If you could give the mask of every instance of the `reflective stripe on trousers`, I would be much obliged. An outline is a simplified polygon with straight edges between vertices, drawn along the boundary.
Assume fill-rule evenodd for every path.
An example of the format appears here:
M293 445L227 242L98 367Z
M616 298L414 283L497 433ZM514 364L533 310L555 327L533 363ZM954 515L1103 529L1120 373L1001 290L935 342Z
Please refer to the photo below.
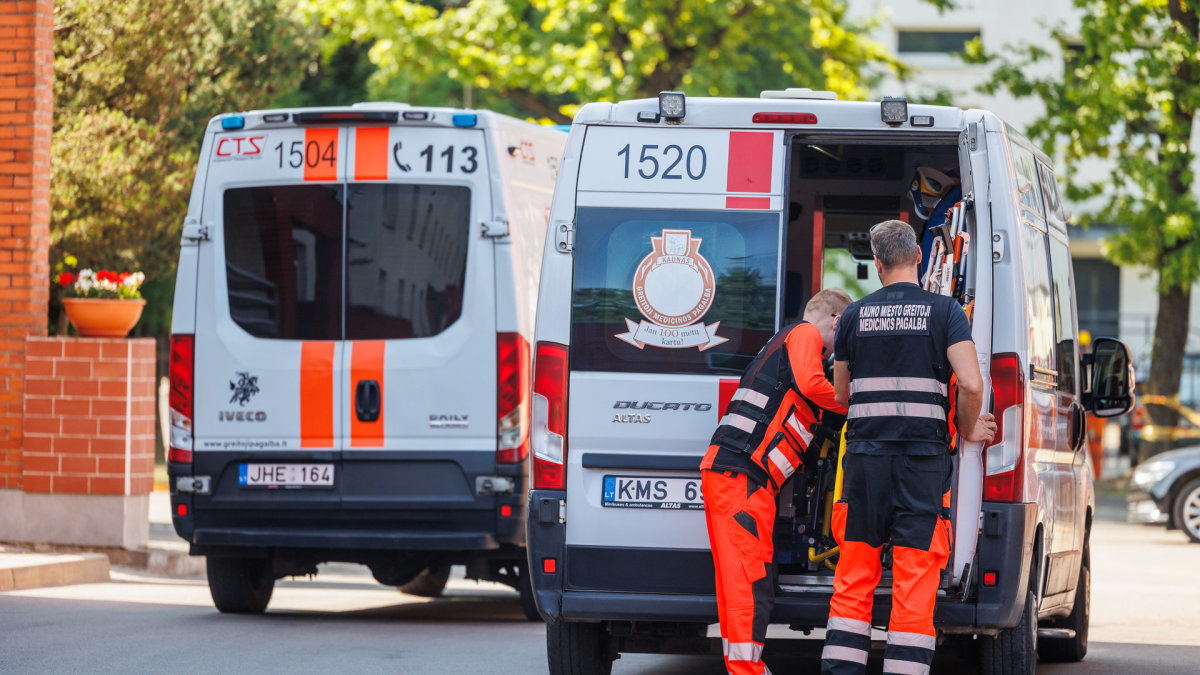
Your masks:
M847 419L853 419L871 417L913 417L946 420L947 416L946 410L941 406L932 403L894 402L880 402L853 404L849 407Z

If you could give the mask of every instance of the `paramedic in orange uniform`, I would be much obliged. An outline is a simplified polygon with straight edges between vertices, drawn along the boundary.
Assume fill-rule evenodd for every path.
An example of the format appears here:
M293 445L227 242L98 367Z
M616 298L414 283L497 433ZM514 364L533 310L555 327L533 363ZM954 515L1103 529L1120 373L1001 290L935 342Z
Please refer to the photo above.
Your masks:
M760 657L774 600L773 547L772 537L778 490L801 465L801 459L813 436L812 429L825 411L841 416L847 410L835 400L833 387L823 374L823 357L831 353L838 317L852 299L841 289L827 289L816 294L807 304L802 320L777 333L763 348L747 368L713 437L700 469L706 519L716 573L716 593L726 669L733 675L768 673Z
M830 675L865 674L870 643L874 594L881 577L881 549L886 542L892 545L892 607L883 666L884 674L927 675L937 642L933 616L940 575L950 555L950 377L957 378L956 426L965 441L991 441L996 429L992 414L980 415L983 385L969 323L961 306L953 298L924 291L916 283L921 254L912 226L894 219L872 227L870 234L875 266L884 287L847 307L837 329L833 378L838 402L847 406L846 451L842 464L843 492L831 515L832 532L840 547L820 670Z

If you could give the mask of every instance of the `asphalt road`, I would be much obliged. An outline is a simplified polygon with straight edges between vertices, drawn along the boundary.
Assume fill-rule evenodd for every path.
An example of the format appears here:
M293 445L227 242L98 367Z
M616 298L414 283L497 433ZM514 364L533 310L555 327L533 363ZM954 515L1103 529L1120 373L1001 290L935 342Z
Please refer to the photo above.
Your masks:
M349 565L328 566L315 580L280 581L267 614L255 617L223 616L214 611L204 579L156 577L116 567L111 583L0 593L0 673L280 672L297 673L546 673L543 626L523 620L515 592L498 585L452 580L443 599L433 601L407 596L375 584L365 570ZM1181 533L1098 520L1093 537L1094 589L1090 652L1082 664L1042 666L1038 672L1054 674L1196 673L1200 662L1200 545L1187 544ZM723 674L718 658L626 654L614 664L614 674ZM766 658L775 674L816 672L819 641L809 640L809 657L773 658L770 641L792 637L787 628L775 627L769 638ZM970 664L946 651L940 655L935 672L971 673Z

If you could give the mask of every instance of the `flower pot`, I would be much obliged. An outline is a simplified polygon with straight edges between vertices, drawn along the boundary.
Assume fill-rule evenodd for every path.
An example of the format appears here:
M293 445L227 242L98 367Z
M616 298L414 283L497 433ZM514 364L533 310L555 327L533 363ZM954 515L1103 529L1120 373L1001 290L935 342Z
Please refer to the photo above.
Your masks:
M141 299L62 298L63 305L69 319L82 337L125 337L137 322L143 311L146 301Z

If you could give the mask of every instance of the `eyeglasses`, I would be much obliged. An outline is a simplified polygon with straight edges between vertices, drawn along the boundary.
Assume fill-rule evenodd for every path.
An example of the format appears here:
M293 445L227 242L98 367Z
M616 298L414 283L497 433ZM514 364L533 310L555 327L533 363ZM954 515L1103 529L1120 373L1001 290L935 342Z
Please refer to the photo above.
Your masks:
M884 224L883 222L874 225L869 228L868 232L868 236L871 248L873 255L877 255L874 245L873 239L873 235L876 230Z

